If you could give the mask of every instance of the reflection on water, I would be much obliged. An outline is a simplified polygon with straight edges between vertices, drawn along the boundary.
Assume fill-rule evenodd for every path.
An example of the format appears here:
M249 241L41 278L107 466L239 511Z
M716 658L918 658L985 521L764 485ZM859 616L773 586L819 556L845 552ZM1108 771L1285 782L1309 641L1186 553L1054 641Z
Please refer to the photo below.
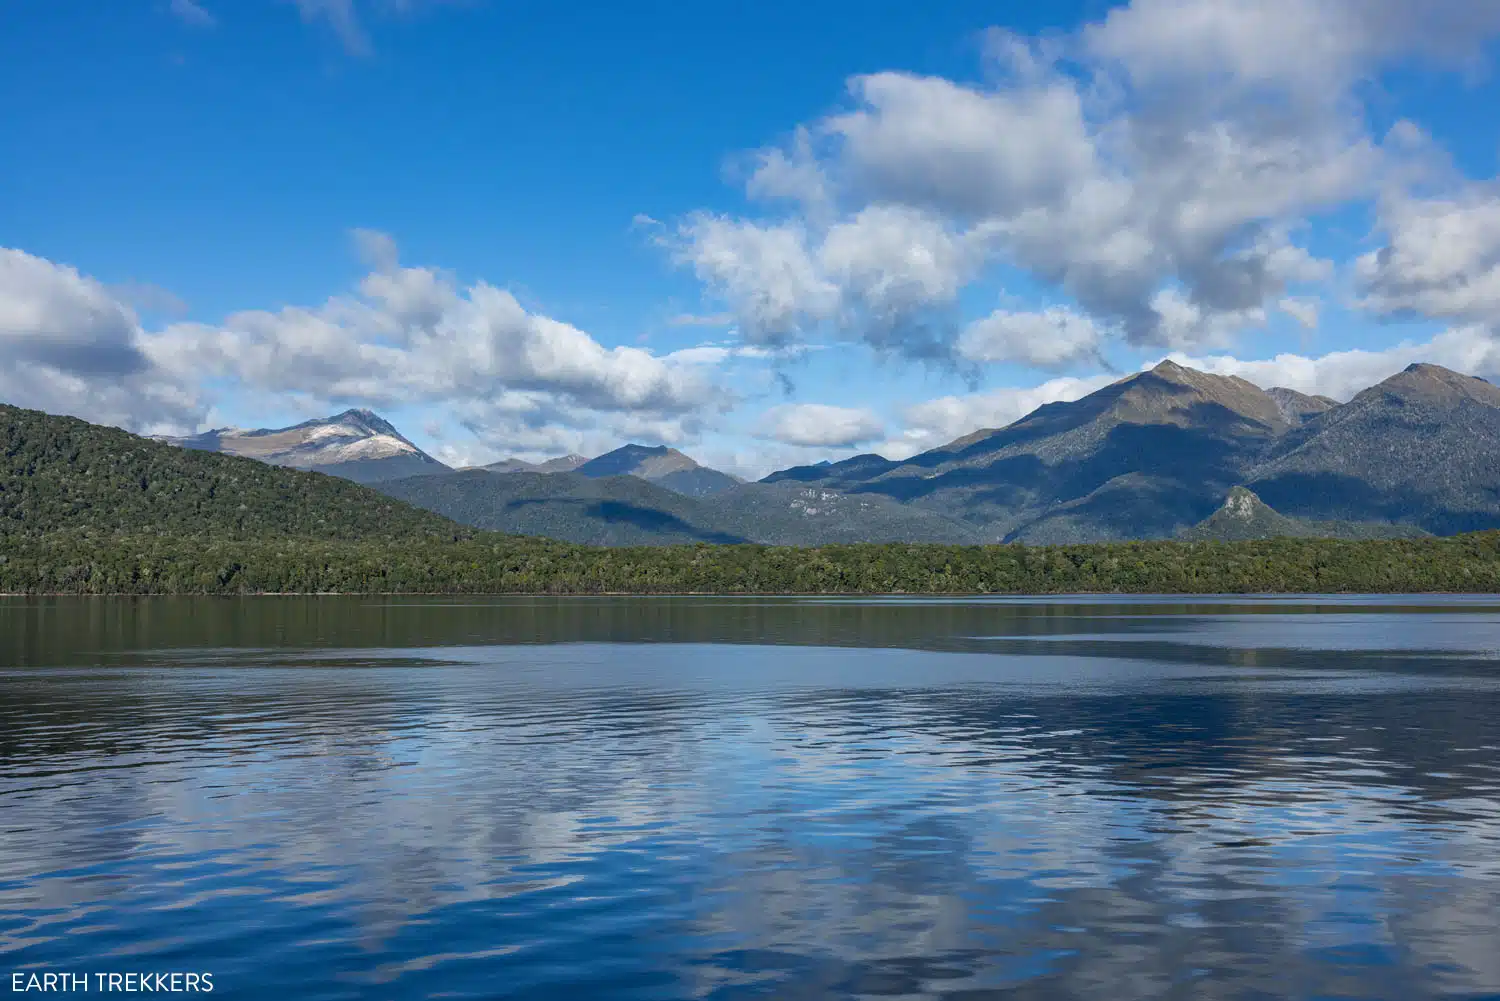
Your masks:
M787 998L1471 998L1500 996L1500 603L1479 599L964 601L625 599L471 601L333 598L115 601L0 599L0 974L29 970L207 970L228 997Z

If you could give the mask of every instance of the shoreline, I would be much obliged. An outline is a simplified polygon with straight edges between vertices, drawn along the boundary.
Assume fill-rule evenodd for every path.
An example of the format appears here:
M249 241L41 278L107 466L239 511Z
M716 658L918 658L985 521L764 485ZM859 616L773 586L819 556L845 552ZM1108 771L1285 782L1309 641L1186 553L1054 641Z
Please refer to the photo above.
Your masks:
M1176 598L1191 597L1270 598L1309 597L1385 597L1408 596L1489 597L1500 599L1500 591L1434 590L1419 591L1396 590L1390 591L1090 591L1022 592L964 591L608 591L586 592L509 591L489 592L427 591L277 591L225 593L183 591L163 592L89 592L67 591L33 592L0 592L0 598L50 598L65 597L88 598L143 598L186 597L224 599L273 597L434 597L461 598L543 597L552 598L664 598L687 597L784 598L1005 598L1148 597Z

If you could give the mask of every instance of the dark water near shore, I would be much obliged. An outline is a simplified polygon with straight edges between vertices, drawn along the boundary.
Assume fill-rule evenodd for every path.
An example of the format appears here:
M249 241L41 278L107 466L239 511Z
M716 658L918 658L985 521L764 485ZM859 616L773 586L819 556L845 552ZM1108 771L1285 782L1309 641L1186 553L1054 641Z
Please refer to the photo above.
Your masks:
M377 599L342 598L0 600L0 976L32 972L211 972L217 997L327 998L923 998L1500 998L1500 598L1167 600Z

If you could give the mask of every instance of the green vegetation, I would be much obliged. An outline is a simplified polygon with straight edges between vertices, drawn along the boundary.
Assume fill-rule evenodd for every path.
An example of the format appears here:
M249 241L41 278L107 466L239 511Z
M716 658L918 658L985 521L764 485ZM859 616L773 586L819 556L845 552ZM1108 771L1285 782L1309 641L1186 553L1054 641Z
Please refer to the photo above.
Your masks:
M752 545L594 548L539 539L495 536L440 542L350 542L308 539L226 540L141 536L88 540L65 535L0 542L0 592L241 594L262 592L595 593L1046 593L1095 592L1175 593L1500 591L1500 531L1440 539L1346 541L1285 539L1223 543L1144 542L1050 547L871 544L801 549Z
M0 406L0 591L29 593L236 594L267 592L607 593L746 593L1391 592L1500 590L1500 531L1443 538L1359 540L1278 539L1235 542L1143 542L1034 547L889 543L796 548L755 545L699 545L604 548L471 530L348 481L206 452L188 451L71 419Z
M102 535L167 533L175 537L207 535L221 540L278 537L368 541L466 538L477 534L436 514L414 508L344 479L263 464L251 459L183 449L80 420L0 405L0 539L62 532L86 538Z

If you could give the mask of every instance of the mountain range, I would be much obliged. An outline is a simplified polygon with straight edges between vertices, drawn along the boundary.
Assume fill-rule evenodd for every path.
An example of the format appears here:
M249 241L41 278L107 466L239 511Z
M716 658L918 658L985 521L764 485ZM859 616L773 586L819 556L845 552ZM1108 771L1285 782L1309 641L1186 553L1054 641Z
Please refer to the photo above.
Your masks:
M536 464L511 460L455 472L423 453L374 413L355 411L285 429L247 432L228 428L172 442L359 478L389 495L477 527L609 545L710 541L809 545L845 541L1024 542L1037 544L1182 537L1235 539L1248 533L1350 537L1460 532L1500 525L1500 387L1433 365L1416 364L1344 402L1195 370L1167 361L1071 402L1047 404L1006 427L982 429L902 461L871 454L777 471L753 484L699 464L676 449L630 444L592 459L571 455Z
M699 497L718 493L743 483L742 479L701 465L680 451L666 446L650 446L628 444L592 459L574 454L534 463L515 459L508 459L477 468L494 473L551 473L576 472L587 478L603 478L627 475L643 479L680 494Z
M767 481L791 480L856 495L879 494L984 527L991 541L1043 543L1170 537L1212 515L1235 486L1246 486L1282 515L1308 520L1403 524L1444 535L1500 524L1500 387L1433 365L1415 364L1344 403L1283 389L1263 390L1243 379L1204 373L1167 361L1073 402L1048 404L1005 428L980 430L900 463L873 455L773 473Z

